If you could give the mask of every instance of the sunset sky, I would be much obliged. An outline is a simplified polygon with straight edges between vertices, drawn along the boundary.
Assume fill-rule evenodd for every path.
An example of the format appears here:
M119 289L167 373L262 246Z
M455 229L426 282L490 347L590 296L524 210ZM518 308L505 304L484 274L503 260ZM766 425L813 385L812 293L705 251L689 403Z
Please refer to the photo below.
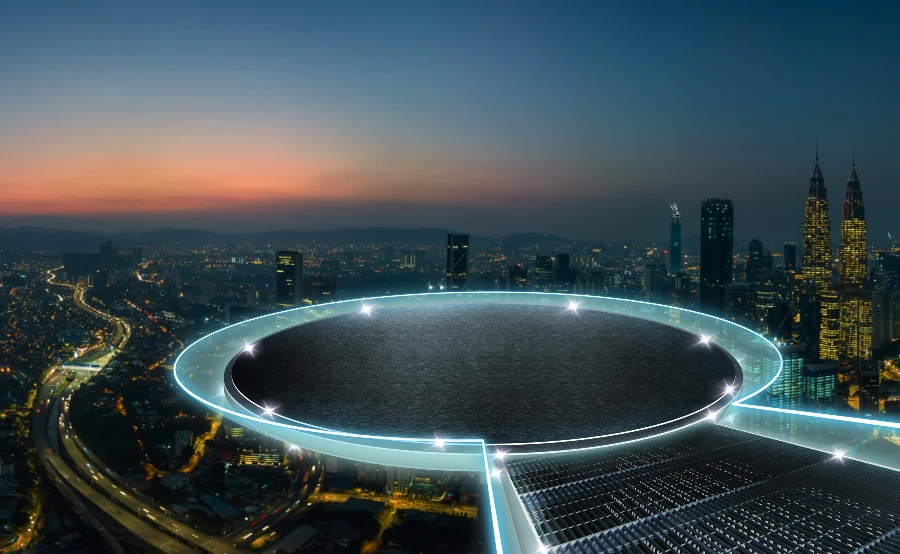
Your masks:
M742 3L466 2L262 2L2 3L0 9L0 226L32 224L93 229L149 229L174 226L223 230L306 229L356 226L447 227L482 235L529 231L608 239L665 240L669 202L682 206L687 236L698 232L700 199L726 195L735 201L737 236L798 241L806 183L812 166L816 138L836 224L854 148L873 242L900 231L896 208L900 199L900 33L900 8L892 2L830 8L819 3Z

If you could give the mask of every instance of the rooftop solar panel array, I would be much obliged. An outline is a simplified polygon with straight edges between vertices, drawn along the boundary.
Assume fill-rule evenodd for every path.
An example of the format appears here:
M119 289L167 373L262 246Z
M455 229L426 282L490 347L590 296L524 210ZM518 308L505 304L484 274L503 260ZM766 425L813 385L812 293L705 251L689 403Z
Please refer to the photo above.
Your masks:
M765 553L798 552L823 553L858 552L900 552L900 473L849 460L837 460L831 455L713 425L707 426L645 445L529 459L508 464L507 469L529 517L544 544L560 554L617 553L708 553L712 552Z

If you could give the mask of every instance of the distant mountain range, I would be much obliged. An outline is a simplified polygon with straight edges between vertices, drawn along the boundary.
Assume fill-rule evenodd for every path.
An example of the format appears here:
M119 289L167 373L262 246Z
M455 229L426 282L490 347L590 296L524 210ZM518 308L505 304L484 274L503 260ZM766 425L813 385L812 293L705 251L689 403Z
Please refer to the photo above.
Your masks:
M194 247L240 243L250 243L261 246L283 247L314 242L345 245L387 243L413 246L430 244L437 245L445 244L447 235L451 230L439 228L404 229L386 228L353 228L330 230L280 230L255 233L219 233L196 229L165 229L136 233L107 233L65 230L39 227L0 227L0 248L14 247L32 251L65 252L84 252L95 251L101 243L110 240L120 248L139 246L153 247L178 244ZM562 246L576 241L563 237L534 233L524 233L498 237L470 236L471 244L501 243L506 251L531 246Z

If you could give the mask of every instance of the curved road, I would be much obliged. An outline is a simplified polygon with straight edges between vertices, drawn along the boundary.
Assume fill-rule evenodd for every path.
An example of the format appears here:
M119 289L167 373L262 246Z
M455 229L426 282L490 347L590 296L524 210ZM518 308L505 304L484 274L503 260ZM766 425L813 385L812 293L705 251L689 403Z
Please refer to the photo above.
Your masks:
M53 393L62 375L50 371L40 387L34 421L36 446L40 459L64 494L75 491L142 540L165 552L186 553L198 548L209 553L241 554L246 551L232 547L225 542L205 535L185 525L172 521L166 513L142 502L134 495L122 489L90 463L74 441L74 435L59 432L70 425L65 416L68 400L75 388L90 378L91 374L80 374L54 398ZM73 299L79 308L95 316L116 323L117 332L112 344L118 349L124 348L130 340L132 328L127 321L89 306L84 300L85 288L55 282L58 268L48 272L48 283L73 289ZM85 516L107 541L116 553L122 552L121 546L93 515L84 509ZM91 480L93 485L80 478L60 455L60 442L85 480Z

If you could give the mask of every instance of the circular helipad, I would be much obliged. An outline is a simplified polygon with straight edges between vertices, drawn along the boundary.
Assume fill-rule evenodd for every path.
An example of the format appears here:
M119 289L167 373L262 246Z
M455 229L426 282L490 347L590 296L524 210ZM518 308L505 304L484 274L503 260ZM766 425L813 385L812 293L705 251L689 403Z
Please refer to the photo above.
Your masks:
M233 360L229 369L233 396L252 409L261 408L312 427L369 435L476 439L515 450L588 437L616 436L703 418L740 380L740 367L727 352L695 334L669 325L627 315L569 307L502 303L456 303L366 309L302 323L260 339Z

